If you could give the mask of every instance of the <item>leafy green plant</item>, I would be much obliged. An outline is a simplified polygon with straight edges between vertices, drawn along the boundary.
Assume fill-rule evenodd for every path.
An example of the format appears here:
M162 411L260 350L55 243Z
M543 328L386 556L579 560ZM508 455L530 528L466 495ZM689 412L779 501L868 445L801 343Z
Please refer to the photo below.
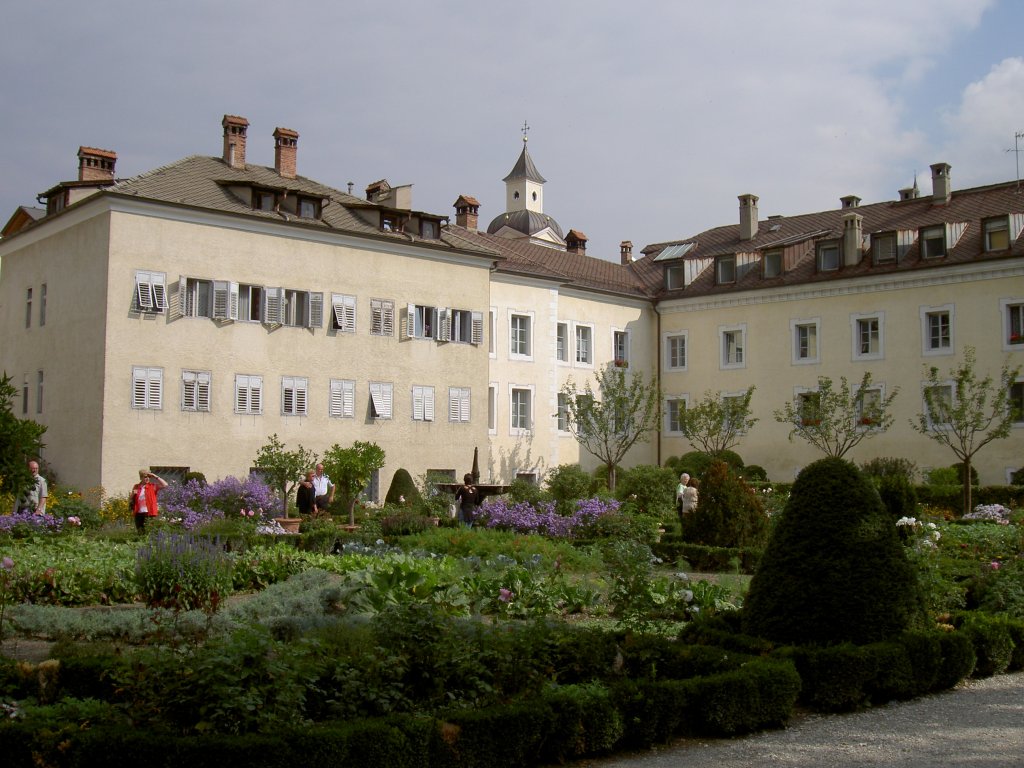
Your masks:
M755 493L725 462L716 461L712 463L702 477L697 509L683 518L682 536L687 541L721 547L761 547L768 532L768 518L759 494Z
M591 497L591 491L595 484L594 478L578 464L564 464L555 467L546 474L544 481L544 487L556 503L556 507L560 514L567 515L571 514L576 500Z
M147 544L138 550L135 575L137 588L147 605L180 611L201 608L212 612L217 610L220 600L232 590L232 564L219 542L205 537L157 532L151 536Z

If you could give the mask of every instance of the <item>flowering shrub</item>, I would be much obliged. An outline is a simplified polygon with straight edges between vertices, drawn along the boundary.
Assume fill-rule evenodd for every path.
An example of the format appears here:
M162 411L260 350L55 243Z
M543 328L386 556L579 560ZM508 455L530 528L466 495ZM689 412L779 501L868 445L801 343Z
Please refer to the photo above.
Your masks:
M1009 525L1009 520L1010 510L1005 506L998 504L980 505L979 503L972 512L963 515L962 520L973 520L994 522L1003 525Z
M197 479L190 480L182 485L173 485L160 492L160 504L165 516L170 519L179 519L186 530L192 530L215 519L237 516L240 510L256 510L256 517L262 518L264 510L275 510L279 503L272 488L251 474L245 481L229 476L208 485L202 485Z
M135 574L137 586L142 597L149 606L181 610L204 609L215 611L221 598L232 590L232 564L218 540L189 535L169 534L158 532L151 537L147 545L138 550Z
M48 513L40 515L29 512L23 512L6 515L0 515L0 533L6 533L16 537L24 537L33 533L50 532L58 532L63 529L64 519Z
M555 537L568 538L580 537L602 516L617 512L620 505L618 501L593 498L576 501L575 511L569 516L557 514L555 502L544 502L534 505L526 502L510 503L504 499L487 500L481 507L478 522L486 527L529 534L534 533Z

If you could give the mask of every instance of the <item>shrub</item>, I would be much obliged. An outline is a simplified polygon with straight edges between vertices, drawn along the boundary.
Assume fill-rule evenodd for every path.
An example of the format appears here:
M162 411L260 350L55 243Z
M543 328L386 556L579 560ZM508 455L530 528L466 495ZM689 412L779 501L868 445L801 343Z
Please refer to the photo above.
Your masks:
M878 491L881 499L891 517L895 520L905 517L912 517L916 514L917 496L914 488L906 477L897 474L883 475L877 481Z
M976 658L976 662L971 676L977 678L988 677L1005 672L1009 666L1013 654L1014 644L1007 622L1000 617L991 617L979 612L973 612L965 615L960 631L966 633L973 645Z
M935 681L935 690L945 690L951 688L961 681L971 676L977 659L973 643L969 635L963 632L954 631L940 634L939 639L941 650L941 665Z
M508 497L514 503L521 503L536 504L545 500L546 495L538 485L526 479L520 478L516 478L509 486Z
M137 587L143 599L149 606L168 608L178 611L198 609L216 610L221 599L232 590L232 564L218 541L203 537L158 532L150 536L149 543L138 550L135 574Z
M184 528L193 530L216 519L237 517L239 510L255 510L270 515L281 506L272 488L253 474L243 480L230 476L204 486L198 479L190 480L182 485L171 485L160 493L160 507L164 516L171 519L179 518Z
M917 475L917 465L912 461L907 459L894 457L877 457L861 464L860 468L863 473L873 479L880 480L884 478L896 476L905 478L909 483L915 483Z
M744 631L783 643L816 643L827 645L849 642L862 644L888 639L923 621L923 604L914 571L908 561L894 525L872 484L849 462L833 457L813 462L799 474L783 515L775 527L749 589L743 613Z
M409 472L405 468L400 468L395 472L385 498L385 503L391 505L402 505L415 506L422 505L422 498Z
M963 486L964 479L964 462L959 462L949 467L956 472L956 484ZM979 478L977 470L972 464L971 469L970 480L972 486L979 486Z
M710 465L701 480L697 509L684 517L682 535L688 541L716 547L758 547L763 544L768 528L768 519L760 499L736 474L725 462L717 461Z
M592 490L596 484L593 477L578 464L562 464L549 471L545 478L545 487L547 491L555 501L558 509L563 514L570 514L575 501L592 495Z
M386 509L387 514L380 520L382 534L386 536L402 536L422 532L433 523L425 516L416 511L399 507L395 509Z
M184 474L182 478L182 483L187 483L194 480L201 486L204 486L208 484L204 473L196 471L189 471Z
M759 465L754 464L750 465L745 465L740 472L740 476L745 480L749 482L769 482L769 478L766 470Z
M623 472L618 475L615 496L623 502L629 502L632 509L639 513L662 518L673 517L675 492L678 476L672 469L648 465L639 465Z
M957 486L961 485L958 473L955 467L938 467L930 470L925 473L925 483L930 486L941 487Z

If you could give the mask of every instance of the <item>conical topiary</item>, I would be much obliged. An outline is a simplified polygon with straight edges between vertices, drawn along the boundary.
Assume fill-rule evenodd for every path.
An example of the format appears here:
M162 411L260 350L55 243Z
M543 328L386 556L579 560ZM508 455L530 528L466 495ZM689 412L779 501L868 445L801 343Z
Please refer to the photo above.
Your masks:
M743 610L743 631L781 643L805 644L868 643L886 639L918 624L923 618L923 604L914 572L905 555L895 525L873 485L851 462L829 457L812 463L799 474L785 509L774 530L750 586Z
M421 496L409 472L403 468L399 468L395 473L385 499L385 503L394 505L403 504L410 506L418 506L421 502Z

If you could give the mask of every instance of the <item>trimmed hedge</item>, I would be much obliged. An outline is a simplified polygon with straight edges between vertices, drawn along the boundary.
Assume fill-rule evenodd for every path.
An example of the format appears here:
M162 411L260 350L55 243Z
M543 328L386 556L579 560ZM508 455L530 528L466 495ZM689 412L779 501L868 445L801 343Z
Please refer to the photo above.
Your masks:
M950 486L939 486L919 485L914 487L919 503L934 507L938 507L958 516L962 513L963 507L962 487L958 485ZM1010 507L1024 507L1024 486L1008 485L978 486L972 489L972 501L973 505L986 504L1000 504Z
M689 563L690 568L698 572L728 572L739 566L739 572L752 575L763 554L763 549L755 547L718 547L685 542L678 538L663 537L662 541L651 545L652 552L666 562L677 562L682 559Z

